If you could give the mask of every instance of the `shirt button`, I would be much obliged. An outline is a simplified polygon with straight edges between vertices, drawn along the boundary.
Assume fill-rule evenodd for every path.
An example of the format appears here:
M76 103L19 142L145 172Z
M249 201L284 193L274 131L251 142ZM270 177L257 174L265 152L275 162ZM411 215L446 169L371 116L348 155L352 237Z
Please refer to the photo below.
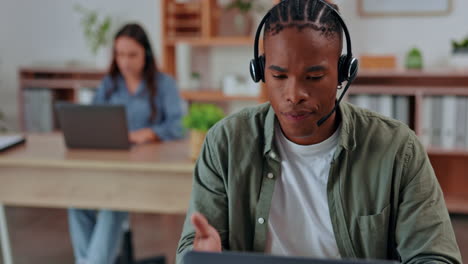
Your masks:
M264 218L258 218L258 223L260 224L264 224L265 221Z
M276 154L273 152L271 152L270 155L271 158L274 159L276 158Z
M274 177L273 173L268 173L267 176L269 179L273 179Z

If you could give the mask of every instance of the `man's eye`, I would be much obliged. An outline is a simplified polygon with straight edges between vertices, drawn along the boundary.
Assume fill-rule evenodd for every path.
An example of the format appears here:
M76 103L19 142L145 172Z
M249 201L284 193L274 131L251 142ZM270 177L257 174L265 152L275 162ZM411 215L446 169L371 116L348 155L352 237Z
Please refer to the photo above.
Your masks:
M288 77L285 75L274 75L272 76L276 79L285 79Z
M323 78L323 74L322 76L307 76L306 79L309 80L319 80Z

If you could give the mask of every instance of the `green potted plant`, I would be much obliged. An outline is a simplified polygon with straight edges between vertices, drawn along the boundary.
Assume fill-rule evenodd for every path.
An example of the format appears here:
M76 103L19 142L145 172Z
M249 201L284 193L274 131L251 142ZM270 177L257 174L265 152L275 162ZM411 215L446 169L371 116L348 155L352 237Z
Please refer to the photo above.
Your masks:
M422 52L417 48L413 48L407 53L406 60L406 68L409 69L414 69L419 70L423 68L423 59Z
M95 10L91 10L78 5L74 6L76 11L81 14L81 24L83 29L83 33L86 40L89 48L92 54L96 59L96 66L101 67L106 66L109 61L107 52L109 47L108 46L110 42L111 38L110 33L112 22L112 18L109 16L102 16Z
M466 38L459 41L453 40L452 41L452 51L451 64L456 67L462 67L467 68L468 66L468 37L466 37Z
M219 107L215 105L211 104L192 104L189 108L188 114L183 118L183 125L185 128L190 130L190 156L194 161L198 156L200 151L205 137L208 130L225 116L223 110Z
M245 35L250 35L252 28L253 24L253 20L250 12L254 7L254 0L233 0L226 6L226 10L231 11L235 11L233 24L235 30L237 34L247 36Z

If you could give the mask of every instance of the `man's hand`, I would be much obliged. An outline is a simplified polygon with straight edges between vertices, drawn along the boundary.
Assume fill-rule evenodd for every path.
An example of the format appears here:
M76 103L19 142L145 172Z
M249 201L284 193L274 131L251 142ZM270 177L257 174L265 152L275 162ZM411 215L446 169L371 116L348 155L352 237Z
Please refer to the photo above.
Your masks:
M191 221L194 227L196 232L194 241L193 246L193 250L197 251L214 252L221 252L221 240L219 235L216 229L208 223L207 219L203 215L199 213L194 213L191 217Z
M135 131L129 133L129 141L132 143L140 144L158 140L157 139L157 137L153 131L149 128L146 128L142 129Z

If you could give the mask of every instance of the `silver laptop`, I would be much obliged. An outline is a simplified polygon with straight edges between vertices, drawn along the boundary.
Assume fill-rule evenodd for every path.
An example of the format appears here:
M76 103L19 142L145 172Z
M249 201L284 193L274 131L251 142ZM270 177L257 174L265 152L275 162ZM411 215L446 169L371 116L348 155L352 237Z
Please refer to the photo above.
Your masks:
M60 127L63 132L65 143L68 148L105 149L130 149L130 144L128 137L128 131L125 108L123 105L84 105L65 103L57 103L55 106Z
M237 264L241 263L244 264L369 264L373 263L378 264L392 264L396 262L377 260L323 260L307 258L299 258L275 256L250 253L237 253L233 252L213 253L190 251L184 257L183 264Z

